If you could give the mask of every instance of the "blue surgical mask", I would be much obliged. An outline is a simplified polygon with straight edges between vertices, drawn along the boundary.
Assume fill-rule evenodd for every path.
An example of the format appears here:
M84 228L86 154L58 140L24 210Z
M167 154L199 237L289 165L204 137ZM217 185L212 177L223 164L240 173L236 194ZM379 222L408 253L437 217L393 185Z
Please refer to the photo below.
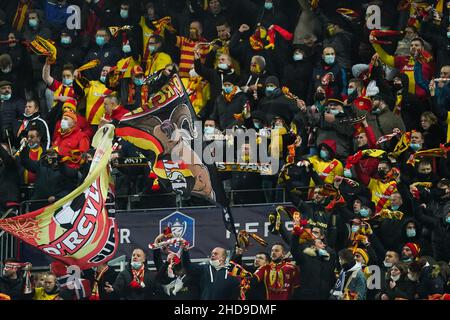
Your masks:
M450 224L450 216L447 216L446 219L446 223Z
M275 88L273 87L267 87L265 90L266 97L267 96L271 96L275 90Z
M100 82L105 83L106 81L106 76L101 76L100 78Z
M398 205L391 205L391 209L394 211L397 211L398 210L400 206Z
M128 18L128 10L121 9L120 11L120 15L122 19L124 19Z
M333 109L329 110L329 114L330 112L331 114L336 116L337 115L341 112L340 111L336 109Z
M414 151L416 151L420 149L421 148L421 144L413 143L411 143L410 146Z
M213 127L205 127L204 130L204 134L209 135L210 135L214 134L215 128Z
M96 44L99 46L103 46L106 42L104 37L102 36L96 36Z
M141 262L133 262L135 261L131 262L131 267L136 270L141 268L142 264Z
M360 227L356 225L352 225L351 229L353 233L355 233L359 231Z
M124 46L123 44L122 51L125 53L130 53L131 51L131 46L129 44L125 44Z
M329 158L329 152L325 150L320 150L320 158L322 158L324 160L328 160Z
M224 63L220 63L219 65L218 63L218 68L224 70L228 70L229 66L228 65Z
M73 79L69 79L65 78L63 80L63 84L67 86L68 86L72 85L73 81Z
M352 178L352 174L351 170L347 169L344 169L344 177L348 178Z
M335 61L335 56L330 55L326 55L324 58L325 63L328 64L333 64Z
M258 122L254 122L254 127L257 129L261 129L262 128L262 124Z
M416 230L414 229L407 229L406 232L407 237L412 238L410 237L415 237L416 235Z
M324 249L319 249L317 250L319 255L320 256L328 256L328 252Z
M154 53L156 50L156 46L154 45L149 45L148 48L150 53Z
M369 209L365 208L361 208L359 212L360 216L365 218L369 216Z
M38 147L39 144L37 143L33 143L35 144L29 145L27 146L31 149L34 149Z
M233 88L232 86L224 86L222 87L223 91L227 94L230 94L232 92Z
M29 26L33 28L36 28L38 25L38 20L36 19L29 19Z
M266 10L271 10L273 7L273 3L269 2L265 2L264 6Z
M297 53L293 55L293 60L295 61L299 61L303 60L303 54L299 53Z
M63 36L65 37L61 37L61 44L67 45L71 44L72 40L71 37L69 37Z
M5 95L1 94L0 96L0 100L5 100L3 101L10 100L11 96L11 93Z
M349 96L355 92L355 88L348 88L347 91L347 93Z
M145 81L141 78L134 78L133 81L136 86L142 86L144 82Z
M449 38L450 40L450 31L447 31L447 38Z

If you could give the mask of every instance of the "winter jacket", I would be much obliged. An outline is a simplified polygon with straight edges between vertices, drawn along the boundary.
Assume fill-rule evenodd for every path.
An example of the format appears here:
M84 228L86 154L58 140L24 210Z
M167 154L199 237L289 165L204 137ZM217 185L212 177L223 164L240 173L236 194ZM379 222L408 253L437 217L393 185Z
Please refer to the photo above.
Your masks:
M401 116L405 125L405 129L408 131L418 128L421 114L425 111L425 107L422 101L418 99L415 95L408 92L409 83L409 79L407 75L402 73L399 74L402 84L402 91L397 93L397 100L400 101L399 105L401 112Z
M352 62L351 58L352 52L352 43L354 36L350 32L344 31L340 31L330 38L326 38L323 43L324 48L327 47L332 47L335 49L337 62L345 69L349 70L352 66Z
M313 63L312 59L308 57L300 61L294 61L284 67L282 78L282 85L287 86L294 95L298 96L302 100L306 101L308 97L308 85L312 75Z
M18 119L23 115L25 107L25 101L21 99L17 99L13 97L9 100L0 100L0 141L8 143L8 139L5 130L8 130L8 132L11 144L13 144L13 133L14 125L17 119Z
M155 285L154 276L146 267L144 274L144 280L145 288L134 288L129 285L133 280L132 271L130 266L127 266L127 268L118 274L117 278L112 286L114 290L113 292L122 300L150 300L155 298Z
M49 128L46 121L42 118L39 112L27 117L23 116L15 123L14 134L17 143L15 144L18 145L23 137L27 137L28 131L33 127L37 127L41 136L41 146L43 147L43 151L47 150L50 147L51 139ZM19 130L22 130L19 136L18 134ZM24 128L21 128L22 124L24 125Z
M115 66L117 62L121 57L119 49L115 47L108 43L107 43L102 47L97 46L99 45L94 44L92 48L88 52L83 62L86 63L92 60L99 59L101 63L96 67L85 71L85 76L90 80L96 80L99 78L101 71L104 66Z
M272 116L280 116L285 119L287 126L293 120L295 116L299 111L294 100L288 98L282 93L280 88L277 88L272 96L264 96L257 105L257 109L265 113L267 117ZM272 121L268 118L268 122Z
M317 14L311 9L310 1L306 0L298 0L301 9L301 13L298 19L297 25L296 25L294 33L293 44L303 43L304 38L312 34L319 38L320 38L323 32L322 24Z
M1 145L0 148L0 158L3 163L0 167L0 210L2 210L9 206L8 203L19 203L20 197L20 191L19 187L20 183L19 167L17 163L8 153Z
M237 300L239 295L239 287L240 281L236 278L229 275L226 267L217 270L209 264L193 264L191 263L188 251L183 251L182 256L182 262L188 273L199 277L200 291L200 300Z
M318 255L317 251L309 247L301 246L299 244L299 236L293 233L291 244L291 252L301 272L300 282L300 286L295 295L299 300L324 300L328 299L330 291L333 287L335 280L335 275L334 271L335 267L335 255L322 256Z
M57 147L59 155L63 157L71 157L73 151L78 151L82 153L87 152L90 146L90 140L83 131L77 126L72 129L70 133L63 135L58 131L54 139L53 146ZM79 165L76 160L68 160L67 165L71 168L79 168Z
M343 70L341 65L336 61L330 65L326 64L322 58L316 65L313 70L312 76L309 88L309 97L308 101L313 101L313 96L319 86L323 86L322 83L322 79L326 74L330 73L332 74L332 78L327 86L325 86L325 89L327 97L337 97L341 95L347 86L347 82L345 73Z
M24 292L23 294L24 286L24 280L19 277L16 279L12 279L6 278L3 276L1 277L0 278L0 293L6 294L7 295L11 297L11 300L20 300L24 298Z
M335 157L342 161L346 159L351 153L352 142L353 134L354 129L352 125L346 124L340 124L340 121L344 116L343 112L335 117L335 121L331 123L325 121L324 117L325 113L322 113L319 124L319 129L317 139L317 141L319 144L326 140L334 140L336 144L336 148Z
M399 280L395 281L395 285L392 289L390 286L390 282L394 280L387 278L386 280L385 289L380 292L380 298L382 294L386 294L389 298L389 300L401 299L414 300L414 296L416 291L416 284L408 279L406 275L402 275Z
M211 118L215 120L220 130L224 130L231 127L237 123L233 115L238 114L242 112L245 105L248 100L246 94L242 92L238 92L232 99L230 103L226 101L223 95L218 96L215 101L214 108Z
M417 290L419 299L427 299L430 295L437 294L443 294L444 292L445 282L438 269L436 269L437 265L431 266L427 264L421 271L419 275L419 280L417 286ZM448 259L444 261L448 261Z

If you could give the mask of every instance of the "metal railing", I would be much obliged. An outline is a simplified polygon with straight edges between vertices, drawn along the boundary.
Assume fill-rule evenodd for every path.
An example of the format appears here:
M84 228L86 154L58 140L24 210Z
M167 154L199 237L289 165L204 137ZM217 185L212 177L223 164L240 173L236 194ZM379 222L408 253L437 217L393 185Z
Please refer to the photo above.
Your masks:
M2 230L0 230L0 270L4 269L3 268L3 263L6 259L11 258L17 258L17 246L18 242L17 242L16 238ZM0 219L5 219L17 215L18 212L17 209L10 209L1 215Z

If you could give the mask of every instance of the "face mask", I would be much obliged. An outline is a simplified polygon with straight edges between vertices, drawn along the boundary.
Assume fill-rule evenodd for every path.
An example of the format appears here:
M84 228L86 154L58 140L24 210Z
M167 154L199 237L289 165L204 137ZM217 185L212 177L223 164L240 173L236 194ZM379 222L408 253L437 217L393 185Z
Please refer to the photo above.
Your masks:
M317 101L321 101L325 100L325 93L321 92L316 92L314 96L314 100Z
M352 175L351 170L347 169L344 169L344 176L347 178L352 178Z
M446 219L446 223L450 224L450 216L447 216Z
M324 58L325 63L328 64L333 64L335 61L335 56L330 55L326 55Z
M365 208L361 208L359 212L359 213L363 218L364 216L364 218L369 216L369 209Z
M223 90L226 94L230 94L232 92L233 88L234 87L228 86L223 86L222 90L223 88Z
M131 51L131 46L128 44L124 44L126 45L123 45L122 49L124 53L130 53Z
M101 76L100 78L100 82L105 83L106 81L106 76Z
M224 70L228 70L229 66L228 65L224 63L220 63L219 65L218 63L218 68Z
M67 86L68 86L72 85L73 81L73 79L69 79L65 78L64 80L63 78L63 84Z
M333 109L329 111L330 114L335 115L339 114L340 112L340 111L336 109Z
M72 42L70 37L61 37L61 44L68 45Z
M449 38L450 40L450 31L448 31L447 34L447 38ZM449 19L450 21L450 18Z
M299 61L303 60L303 54L299 53L297 53L293 55L294 62L295 61Z
M374 109L370 112L375 115L376 115L381 113L381 109L379 108L375 108L377 109Z
M0 96L0 100L4 100L5 101L10 100L11 97L11 93L5 95L1 94Z
M398 91L402 89L403 87L401 83L394 83L393 86L394 90Z
M377 172L379 177L382 179L383 179L385 178L387 173L383 170L378 170L378 172Z
M121 9L120 11L120 15L122 19L127 19L128 17L128 10L125 10Z
M354 233L358 232L360 227L356 225L354 225L351 227L352 233Z
M215 268L217 270L219 269L220 263L218 260L211 260L209 261L211 266Z
M189 76L192 78L198 77L200 76L196 73L195 69L191 69L189 72Z
M284 127L281 125L276 125L275 124L274 129L280 129Z
M31 145L28 144L28 146L30 149L34 149L38 147L38 143L35 143Z
M2 72L5 73L10 73L12 69L11 67L7 67L6 69L2 69Z
M135 261L131 262L131 267L136 270L140 269L142 265L142 263L140 262L133 262Z
M329 152L325 150L320 150L320 158L322 158L324 160L328 160L329 158Z
M407 229L406 232L407 237L412 238L410 237L415 237L416 235L416 230L414 229Z
M105 43L105 38L102 36L96 36L96 44L99 46L103 46Z
M416 277L409 273L408 272L408 276L407 274L409 280L415 282L417 281Z
M391 205L391 209L395 211L399 209L400 206L398 205Z
M36 28L38 26L38 22L37 19L30 19L29 22L29 26L33 28Z
M215 128L213 127L205 127L204 130L204 134L209 135L215 134L214 133Z
M276 88L271 87L267 87L265 90L265 92L266 96L270 96L268 97L272 96L275 89Z
M70 126L68 120L64 119L62 120L61 121L61 128L62 130L66 130L70 128Z
M347 90L347 94L350 96L351 95L355 92L355 88L348 88Z
M383 261L384 266L387 268L388 268L392 267L392 263L390 263Z
M396 282L397 281L400 279L400 275L396 275L398 276L391 276L391 279Z
M411 149L413 149L415 151L419 150L421 148L421 144L411 143L410 145Z
M144 82L145 81L141 78L134 78L133 81L136 86L142 86Z
M156 50L156 46L154 45L149 45L148 48L150 53L154 53Z
M318 254L321 256L328 256L328 252L324 249L318 249Z
M262 124L258 122L254 122L254 127L257 129L261 129L262 128Z
M266 10L271 10L273 7L273 3L269 2L265 2L264 6Z

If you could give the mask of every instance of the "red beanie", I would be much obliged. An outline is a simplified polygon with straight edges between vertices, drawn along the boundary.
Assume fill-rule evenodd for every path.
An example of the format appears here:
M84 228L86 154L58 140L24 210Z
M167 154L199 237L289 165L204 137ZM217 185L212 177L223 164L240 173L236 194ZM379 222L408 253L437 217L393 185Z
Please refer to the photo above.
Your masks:
M412 252L415 259L416 258L418 257L420 252L420 248L419 245L418 245L414 243L408 242L410 243L406 243L405 246L409 248Z

